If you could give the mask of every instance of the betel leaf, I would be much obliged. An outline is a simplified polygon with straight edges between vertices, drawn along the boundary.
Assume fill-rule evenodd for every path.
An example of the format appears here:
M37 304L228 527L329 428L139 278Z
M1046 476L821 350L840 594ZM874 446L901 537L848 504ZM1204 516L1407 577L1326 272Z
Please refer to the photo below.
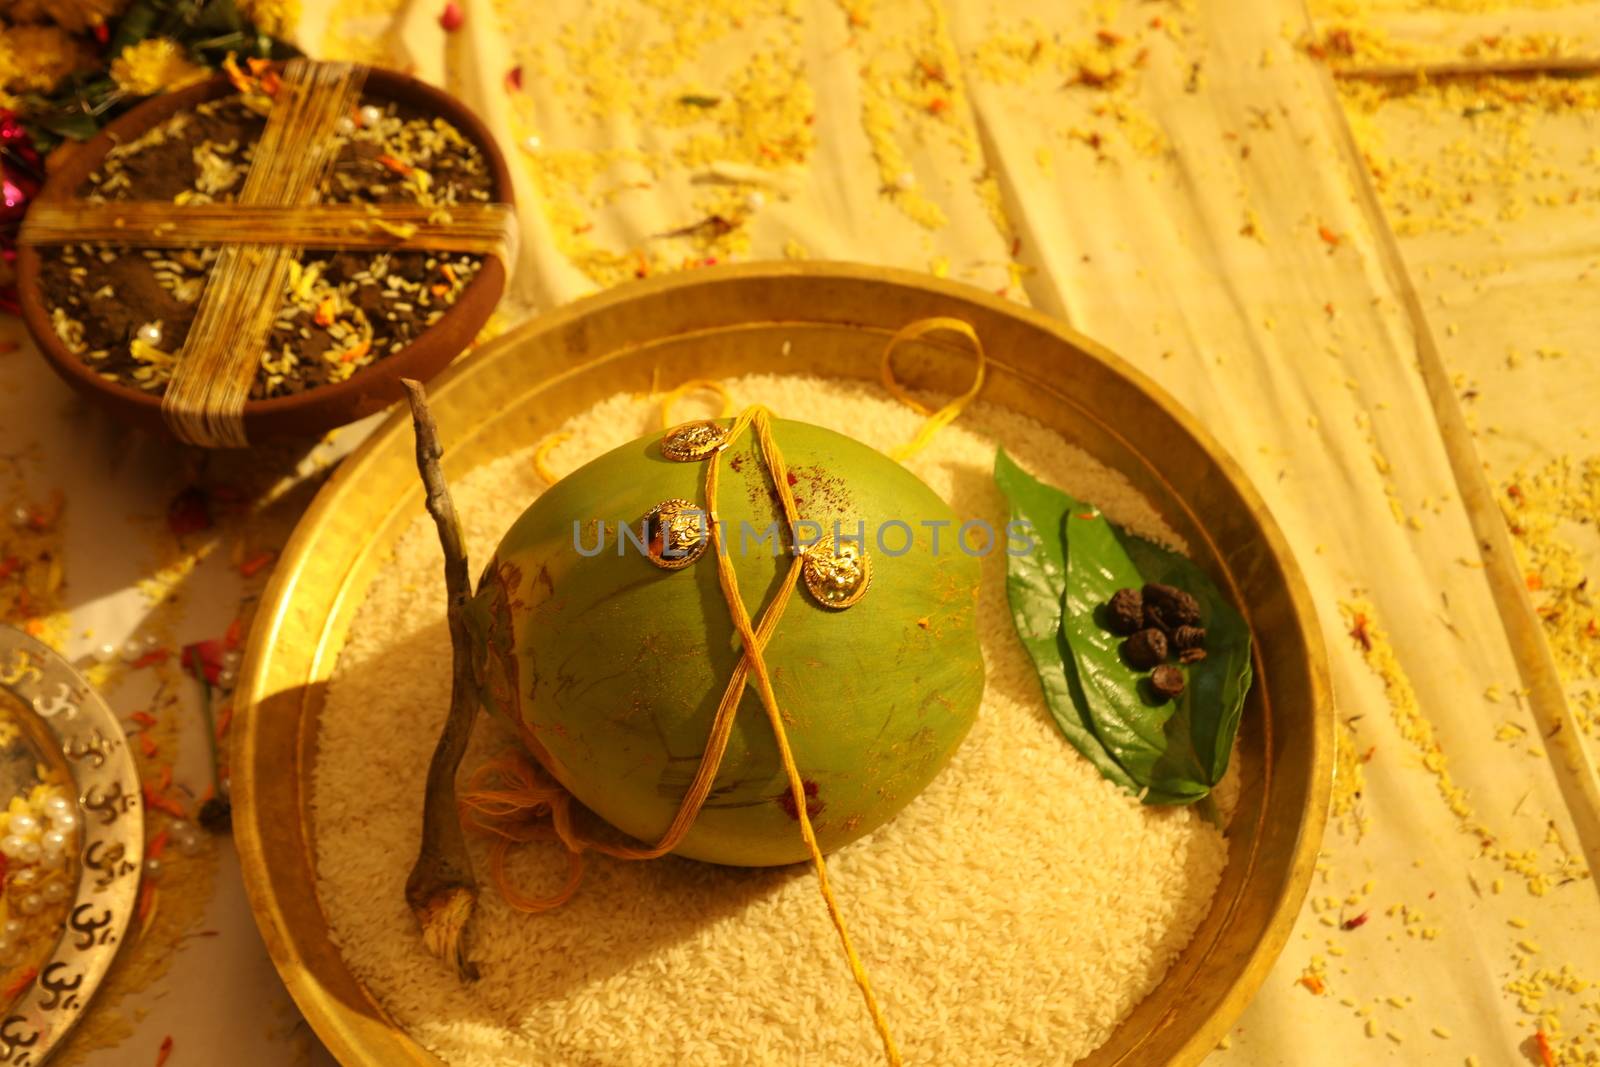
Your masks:
M1084 505L1069 512L1063 521L1067 552L1067 579L1064 597L1063 630L1080 678L1090 720L1109 753L1146 792L1143 800L1152 804L1188 804L1205 796L1211 785L1207 768L1201 765L1191 738L1192 723L1183 703L1158 701L1143 672L1136 671L1121 658L1122 638L1105 627L1104 606L1118 589L1143 586L1144 579L1111 525L1095 507Z
M1125 531L1117 530L1118 539L1146 582L1169 584L1187 591L1197 598L1206 635L1207 658L1185 668L1185 689L1177 700L1176 716L1186 717L1196 757L1208 772L1210 784L1215 785L1226 772L1245 697L1253 679L1250 632L1244 620L1201 569L1185 556Z
M995 481L1011 502L1011 518L1032 524L1032 552L1008 559L1008 591L1016 627L1035 664L1051 711L1067 739L1106 776L1151 804L1208 804L1209 791L1225 774L1245 695L1251 683L1250 634L1242 618L1198 567L1185 557L1110 524L1097 509L1028 476L1001 450L996 459ZM1207 633L1208 658L1183 668L1186 691L1170 704L1157 702L1146 673L1134 670L1121 658L1121 639L1105 626L1105 604L1116 590L1154 582L1175 585L1195 595Z
M1106 750L1089 720L1087 706L1060 623L1067 568L1065 545L1061 539L1062 519L1081 505L1068 495L1029 476L1001 448L995 458L995 481L1009 501L1011 522L1028 522L1032 541L1031 551L1008 555L1007 592L1016 630L1036 669L1049 710L1066 739L1107 778L1134 793L1141 788Z

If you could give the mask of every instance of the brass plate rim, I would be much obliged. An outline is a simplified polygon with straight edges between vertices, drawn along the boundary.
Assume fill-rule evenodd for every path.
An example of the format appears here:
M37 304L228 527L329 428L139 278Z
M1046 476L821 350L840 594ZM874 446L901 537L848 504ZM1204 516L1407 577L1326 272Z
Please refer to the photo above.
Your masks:
M474 372L537 337L570 337L573 329L629 306L692 289L808 282L900 288L1046 334L1138 393L1198 446L1204 460L1253 515L1262 556L1274 569L1292 631L1281 635L1302 671L1310 732L1305 741L1307 774L1283 881L1252 945L1239 953L1222 999L1164 1057L1169 1067L1193 1067L1212 1050L1257 991L1287 941L1310 884L1329 806L1333 769L1333 726L1330 674L1310 592L1270 511L1235 461L1162 387L1109 351L1051 317L968 286L898 269L847 263L774 263L729 265L648 279L594 294L526 322L449 368L429 388L437 407L447 407L456 391L469 392ZM275 887L263 830L274 815L257 804L259 771L284 767L262 767L262 703L270 697L268 674L276 644L297 604L294 598L316 547L360 488L360 474L396 449L410 454L410 421L397 411L375 430L322 487L293 533L267 588L248 642L238 685L240 716L233 735L235 833L247 894L273 962L290 993L331 1052L344 1064L381 1063L364 1044L377 1031L387 1031L389 1051L403 1050L415 1064L440 1062L391 1023L363 985L364 1005L346 1004L329 991L315 961L304 957ZM1086 1063L1126 1063L1148 1042L1180 1022L1183 996L1204 981L1199 968L1168 990L1171 973ZM511 398L510 408L531 394L556 390L595 363L623 358L631 351L695 335L690 328L612 348L571 363ZM852 329L889 336L892 328L822 316L719 323L706 333L791 327ZM1119 1057L1101 1055L1137 1017L1143 1004L1164 993L1168 1006ZM1051 381L996 354L991 360L996 372L1039 387L1093 420L1094 416ZM373 548L370 541L359 548L332 592L322 594L327 619L335 618L351 593L354 575ZM325 625L308 659L308 677L325 680L338 649L329 649ZM1201 927L1214 926L1209 954L1246 898L1237 892L1218 921L1209 915ZM309 838L298 856L274 855L270 862L298 862L315 881ZM1223 556L1181 494L1173 493L1218 561ZM414 486L391 502L386 521L421 493ZM1143 452L1121 439L1159 481L1166 481ZM1263 799L1271 792L1272 759L1264 760ZM1269 819L1264 801L1252 832L1259 834ZM1232 567L1224 564L1230 592L1239 597ZM1249 879L1259 849L1252 849ZM302 735L294 752L306 751Z

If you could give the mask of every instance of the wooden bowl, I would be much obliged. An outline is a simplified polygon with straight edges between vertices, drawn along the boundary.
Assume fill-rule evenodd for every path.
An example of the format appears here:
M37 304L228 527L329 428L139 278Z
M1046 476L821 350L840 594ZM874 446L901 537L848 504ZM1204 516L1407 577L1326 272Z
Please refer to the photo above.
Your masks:
M907 322L930 316L957 316L975 327L992 359L983 399L1034 417L1132 481L1244 614L1254 634L1254 678L1240 728L1240 799L1229 830L1229 861L1207 916L1162 981L1083 1065L1194 1065L1213 1049L1260 985L1288 937L1312 877L1332 783L1333 711L1327 667L1310 595L1261 497L1206 431L1153 382L1099 346L1039 313L971 288L903 271L841 264L777 263L707 269L624 285L545 315L487 345L443 375L429 391L451 479L509 452L536 443L571 416L618 392L668 388L688 378L799 371L875 382L886 339ZM410 421L397 412L337 470L300 522L275 569L250 636L236 692L232 763L235 834L250 900L266 945L289 990L322 1040L345 1065L438 1064L389 1019L340 956L318 898L310 794L325 688L366 591L401 532L424 511ZM954 396L971 382L971 353L963 345L924 340L896 353L896 373L908 385Z
M399 378L430 379L470 345L504 293L508 269L498 258L489 257L444 315L404 348L355 373L347 381L315 387L293 396L247 401L243 414L246 437L252 443L295 437L312 437L383 409L404 396ZM104 379L58 339L40 283L41 258L37 248L23 244L17 258L18 296L24 322L42 354L60 376L117 418L164 437L174 436L162 416L161 396ZM135 139L180 111L237 92L224 76L147 100L113 122L71 154L38 194L40 200L70 200L115 145ZM471 110L453 97L406 74L374 68L367 73L364 92L446 118L482 151L492 178L494 200L513 203L511 176L492 134Z

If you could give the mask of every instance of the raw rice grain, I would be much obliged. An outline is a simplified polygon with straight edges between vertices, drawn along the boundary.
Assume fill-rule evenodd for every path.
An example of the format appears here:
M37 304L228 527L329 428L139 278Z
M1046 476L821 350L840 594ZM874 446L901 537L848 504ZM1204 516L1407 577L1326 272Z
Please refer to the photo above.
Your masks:
M806 866L742 871L676 859L630 864L592 857L578 897L553 914L515 914L488 889L482 894L473 952L484 977L469 987L424 952L401 891L417 847L424 770L447 705L450 677L438 544L420 510L360 607L321 712L313 801L320 897L348 965L404 1028L453 1067L547 1064L877 1064L880 1053ZM1062 739L1043 705L1031 664L1014 636L1004 594L1004 555L985 559L978 622L989 679L977 724L947 770L891 824L830 858L832 883L908 1063L1063 1064L1089 1053L1161 978L1207 912L1227 854L1223 836L1189 811L1147 809L1106 781ZM979 403L908 464L964 518L1007 519L991 474L996 441L1028 468L1141 532L1174 542L1149 504L1128 483L1032 420ZM779 415L835 428L885 450L910 438L922 420L872 386L799 377L755 376L725 382L737 405L764 402ZM457 478L455 490L475 568L482 566L507 525L546 487L528 449ZM620 394L558 428L571 436L545 451L558 475L659 425L659 403ZM566 862L558 849L533 846L514 854L511 873L530 892L557 886ZM507 744L508 736L481 716L464 771ZM1237 788L1226 781L1218 799L1227 811ZM697 416L686 399L676 417Z

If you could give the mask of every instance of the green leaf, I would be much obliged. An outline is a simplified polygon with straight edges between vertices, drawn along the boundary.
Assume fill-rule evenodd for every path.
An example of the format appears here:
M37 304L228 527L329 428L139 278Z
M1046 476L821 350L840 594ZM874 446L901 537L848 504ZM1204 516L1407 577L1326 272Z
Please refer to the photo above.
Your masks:
M1194 752L1214 786L1226 772L1245 697L1253 678L1249 629L1244 620L1201 569L1185 556L1119 529L1118 538L1146 582L1170 584L1190 592L1199 601L1202 625L1206 628L1206 659L1183 668L1187 680L1174 715L1187 718Z
M1148 788L1145 803L1190 804L1210 791L1209 775L1195 754L1190 723L1182 702L1158 702L1143 673L1134 671L1121 657L1122 638L1104 626L1104 605L1119 588L1140 587L1145 581L1111 525L1096 508L1086 506L1070 510L1061 524L1068 547L1063 631L1075 662L1093 727L1108 751L1136 782Z
M159 5L151 0L137 0L117 22L115 31L108 40L107 55L113 59L121 55L123 50L148 38L154 33L162 15Z
M721 97L696 94L685 94L678 97L678 102L683 105L704 108L713 108L719 105Z
M202 7L189 18L189 25L195 33L210 35L218 35L241 32L249 25L239 12L233 0L206 0Z
M995 459L995 481L1010 503L1010 521L1030 523L1033 544L1031 552L1008 555L1007 591L1017 633L1034 663L1049 710L1066 739L1107 778L1134 793L1141 788L1106 750L1093 728L1071 653L1061 631L1061 615L1067 567L1066 548L1060 536L1064 516L1082 506L1068 495L1029 476L1001 448Z
M191 40L184 42L192 58L208 66L218 66L230 52L247 57L255 55L257 34L243 31L235 31L218 36Z
M58 136L84 142L98 133L99 125L93 117L80 111L69 111L61 110L29 116L29 121Z

